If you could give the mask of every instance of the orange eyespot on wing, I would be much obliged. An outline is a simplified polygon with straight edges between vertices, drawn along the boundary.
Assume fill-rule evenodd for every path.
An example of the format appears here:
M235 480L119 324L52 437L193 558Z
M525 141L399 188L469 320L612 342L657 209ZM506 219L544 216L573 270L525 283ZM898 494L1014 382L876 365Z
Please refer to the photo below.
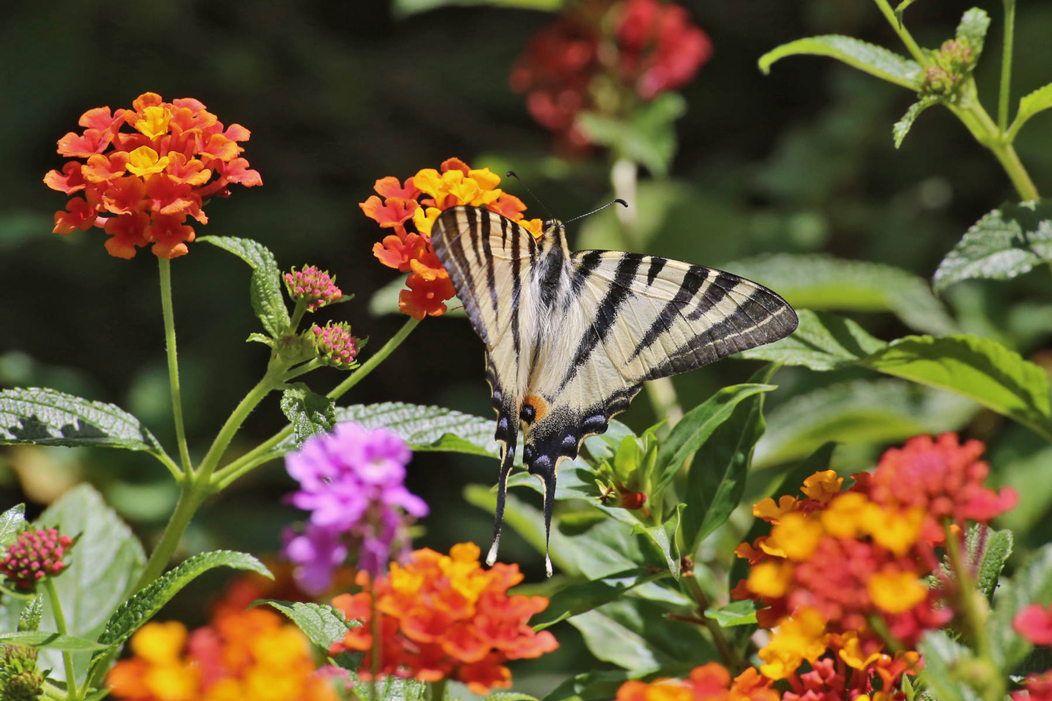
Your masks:
M542 397L535 393L528 393L525 397L520 408L520 419L527 424L532 424L543 419L548 415L550 407L547 401Z

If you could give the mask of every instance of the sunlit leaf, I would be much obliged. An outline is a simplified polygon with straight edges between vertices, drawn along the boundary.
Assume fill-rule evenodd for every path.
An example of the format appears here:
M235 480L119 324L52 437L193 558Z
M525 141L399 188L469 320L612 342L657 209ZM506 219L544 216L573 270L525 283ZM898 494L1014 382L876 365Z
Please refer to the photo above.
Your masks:
M923 111L939 102L939 98L932 96L926 96L912 104L903 117L893 125L893 136L894 144L896 149L900 148L903 141L910 130L915 120Z
M1006 134L1006 142L1012 143L1022 126L1032 117L1042 111L1052 108L1052 82L1021 98L1018 111L1015 119Z
M881 47L851 37L836 35L827 35L797 40L784 44L762 56L759 60L760 69L766 74L770 72L771 65L782 58L794 55L815 55L832 57L842 61L853 67L882 79L913 90L920 90L922 69L918 63Z
M771 361L791 366L801 366L820 371L827 371L856 362L884 347L886 343L871 336L854 321L826 312L818 312L802 309L797 311L800 324L793 334L774 343L768 344L740 353L741 358Z
M253 271L250 283L250 295L253 308L267 332L276 337L289 328L291 322L284 299L281 274L273 254L268 248L254 240L234 237L204 236L196 239L216 246L236 255L251 267Z

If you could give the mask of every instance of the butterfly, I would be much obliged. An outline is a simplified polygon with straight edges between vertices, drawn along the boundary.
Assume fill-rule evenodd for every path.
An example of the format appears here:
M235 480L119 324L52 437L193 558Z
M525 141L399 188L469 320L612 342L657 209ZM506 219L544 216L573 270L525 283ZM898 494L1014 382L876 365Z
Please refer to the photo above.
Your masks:
M569 252L563 222L546 221L539 240L520 224L484 208L458 206L445 210L432 225L431 242L436 255L447 271L473 327L486 346L486 375L497 417L495 437L501 454L494 536L486 563L496 562L509 474L513 466L520 425L524 435L523 460L530 474L540 477L543 488L547 575L553 572L547 549L559 464L575 457L584 438L606 432L611 416L626 409L644 382L691 370L735 353L784 338L798 327L797 315L785 300L765 287L726 272L656 256L601 250Z

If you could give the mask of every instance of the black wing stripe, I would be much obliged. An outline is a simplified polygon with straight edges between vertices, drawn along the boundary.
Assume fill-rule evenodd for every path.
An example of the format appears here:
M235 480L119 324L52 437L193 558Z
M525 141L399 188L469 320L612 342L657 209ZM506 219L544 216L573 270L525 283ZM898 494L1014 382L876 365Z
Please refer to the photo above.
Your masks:
M487 284L490 295L494 318L499 318L498 303L498 291L496 281L496 268L493 263L491 241L491 231L492 217L484 215L481 219L481 231L475 233L476 238L480 238L482 242L483 256L479 258L479 262L485 266L487 271ZM469 219L475 219L474 210L466 210L473 213L468 215ZM476 254L478 249L476 245Z
M521 357L520 312L521 281L521 262L520 258L521 236L512 236L512 288L511 325L516 363Z
M690 266L678 290L673 299L669 300L635 348L629 359L634 360L641 353L656 342L662 334L667 332L671 327L673 322L680 313L695 297L700 289L702 284L708 277L709 269L699 266Z
M647 274L647 281L648 287L652 285L660 272L665 266L666 262L665 258L655 256L650 258L650 265Z

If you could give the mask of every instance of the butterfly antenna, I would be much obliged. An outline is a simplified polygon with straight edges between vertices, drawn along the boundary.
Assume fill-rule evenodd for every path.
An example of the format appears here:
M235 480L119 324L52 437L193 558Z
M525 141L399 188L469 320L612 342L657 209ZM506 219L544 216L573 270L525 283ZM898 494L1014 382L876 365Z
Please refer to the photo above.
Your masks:
M628 204L625 200L618 198L592 211L575 217L564 222L564 224L567 224L585 217L599 212L616 203L628 208Z
M553 219L555 218L545 205L522 180L514 171L509 170L506 174L507 177L515 178L539 205L540 207L544 209L548 216L548 219Z

